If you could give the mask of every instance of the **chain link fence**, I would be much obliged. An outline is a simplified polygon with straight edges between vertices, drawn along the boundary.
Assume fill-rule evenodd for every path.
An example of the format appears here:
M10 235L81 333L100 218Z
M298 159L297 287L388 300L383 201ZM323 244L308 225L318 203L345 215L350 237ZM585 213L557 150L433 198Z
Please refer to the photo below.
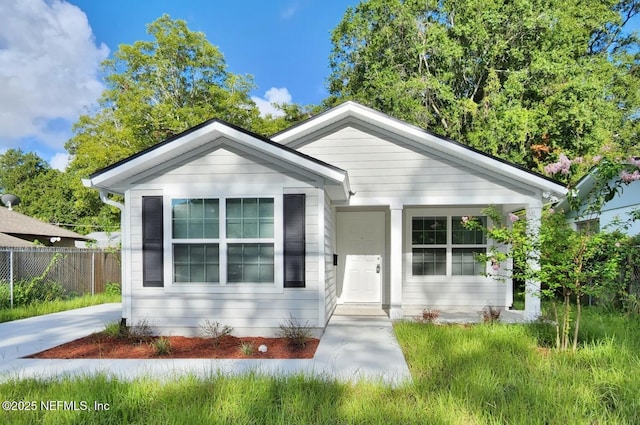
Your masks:
M17 248L0 248L0 285L7 285L11 287L13 283L23 280L27 280L42 276L42 282L54 282L59 284L68 292L80 294L95 294L104 292L107 283L121 283L120 252L111 250L39 247Z

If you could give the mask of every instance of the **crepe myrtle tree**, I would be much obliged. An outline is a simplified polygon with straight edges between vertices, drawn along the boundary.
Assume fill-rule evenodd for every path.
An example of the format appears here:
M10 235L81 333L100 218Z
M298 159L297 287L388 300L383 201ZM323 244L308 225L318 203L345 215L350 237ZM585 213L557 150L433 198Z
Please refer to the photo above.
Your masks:
M599 297L609 293L620 293L619 262L624 249L624 234L618 230L640 217L640 211L633 212L628 221L615 223L616 228L606 227L601 230L587 229L580 231L574 230L567 220L566 211L561 211L548 206L543 209L540 226L536 235L532 235L526 219L511 212L506 219L496 207L487 207L482 213L490 218L491 225L486 227L472 217L462 217L463 224L469 228L482 229L495 244L483 255L478 259L492 264L487 275L500 279L510 276L517 279L526 280L530 279L541 282L540 296L550 303L556 330L556 347L561 350L577 349L583 298L588 296ZM582 158L571 159L561 154L557 162L547 166L545 170L550 175L558 176L566 181L570 196L570 208L582 215L588 214L594 217L599 214L603 206L630 183L640 179L640 161L634 158L628 159L595 157L587 161ZM575 184L571 182L571 175L575 169L590 163L598 166L592 170L596 181L593 189L580 200L576 193Z

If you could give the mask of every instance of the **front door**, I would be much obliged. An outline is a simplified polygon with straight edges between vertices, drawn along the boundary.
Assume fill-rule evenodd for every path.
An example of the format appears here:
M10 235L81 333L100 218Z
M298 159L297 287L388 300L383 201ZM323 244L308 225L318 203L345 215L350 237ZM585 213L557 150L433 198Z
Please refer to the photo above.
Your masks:
M381 286L383 273L384 257L385 214L381 211L371 211L367 212L337 212L338 282L338 295L341 302L352 303L381 303Z

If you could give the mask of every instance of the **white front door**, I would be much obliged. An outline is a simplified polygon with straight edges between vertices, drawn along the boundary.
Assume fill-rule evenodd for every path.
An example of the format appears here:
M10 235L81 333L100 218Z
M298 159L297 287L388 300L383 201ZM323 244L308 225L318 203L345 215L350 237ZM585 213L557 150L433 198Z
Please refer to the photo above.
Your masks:
M337 219L338 281L338 295L341 302L354 303L381 303L381 286L383 273L384 257L385 214L381 211L373 211L371 212L337 212Z

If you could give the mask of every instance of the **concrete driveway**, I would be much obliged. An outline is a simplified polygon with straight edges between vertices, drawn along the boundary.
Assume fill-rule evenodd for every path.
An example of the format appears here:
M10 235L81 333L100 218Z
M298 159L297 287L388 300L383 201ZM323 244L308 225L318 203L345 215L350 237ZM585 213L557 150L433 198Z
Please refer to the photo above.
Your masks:
M276 376L287 374L305 374L345 382L354 382L362 379L375 381L386 385L397 386L411 381L409 370L392 328L391 321L385 316L333 315L322 337L314 358L302 360L272 359L266 360L165 359L149 360L79 359L75 360L55 359L27 359L21 358L104 329L107 323L119 321L121 316L121 304L105 304L0 324L0 380L34 377L46 379L66 375L87 375L101 373L123 379L147 376L163 380L190 374L203 377L220 374L234 375L248 372Z

